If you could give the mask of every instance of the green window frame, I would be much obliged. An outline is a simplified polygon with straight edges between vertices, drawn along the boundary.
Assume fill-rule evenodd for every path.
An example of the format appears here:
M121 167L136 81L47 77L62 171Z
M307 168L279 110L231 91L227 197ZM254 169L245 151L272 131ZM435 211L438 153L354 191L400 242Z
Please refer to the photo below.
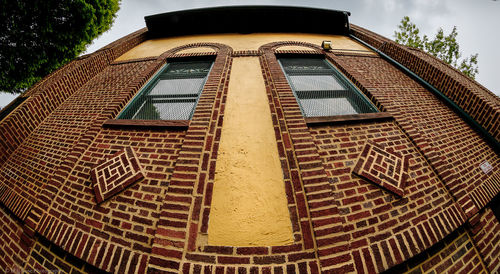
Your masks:
M190 120L193 114L206 81L213 65L213 60L200 60L196 61L173 61L169 62L162 67L142 89L124 109L118 116L117 119L134 120Z
M283 70L297 100L301 109L302 113L306 118L317 117L323 117L347 115L352 115L378 112L377 108L348 80L332 65L323 58L295 57L283 57L278 59L282 70Z

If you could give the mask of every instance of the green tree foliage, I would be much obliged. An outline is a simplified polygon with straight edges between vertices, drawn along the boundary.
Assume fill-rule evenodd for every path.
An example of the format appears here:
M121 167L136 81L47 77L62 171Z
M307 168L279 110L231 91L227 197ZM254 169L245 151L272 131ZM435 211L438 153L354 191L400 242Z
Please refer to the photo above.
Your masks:
M478 67L477 62L478 54L474 54L461 60L462 54L459 49L459 45L456 39L458 34L456 26L455 26L450 34L446 35L441 27L432 39L426 35L420 36L420 31L416 25L410 21L409 17L405 16L401 21L397 31L395 31L395 42L411 47L423 50L433 55L456 68L466 75L474 79L476 74L478 73Z
M109 29L119 8L119 0L0 0L0 90L5 92L16 93L22 92L51 72L73 59L85 50L87 45L99 35Z

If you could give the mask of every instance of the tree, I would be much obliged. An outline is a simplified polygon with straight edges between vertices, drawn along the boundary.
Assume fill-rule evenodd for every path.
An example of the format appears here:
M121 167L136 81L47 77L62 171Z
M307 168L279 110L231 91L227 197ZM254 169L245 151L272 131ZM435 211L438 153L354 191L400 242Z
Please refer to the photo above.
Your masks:
M450 34L445 35L443 29L440 27L432 41L427 35L420 36L420 31L416 25L410 21L409 17L405 16L398 27L399 31L395 31L395 41L400 44L423 50L433 55L456 68L466 75L473 79L478 72L477 60L478 56L477 53L460 60L462 54L459 49L459 45L456 39L458 34L456 26L455 26Z
M119 8L119 0L0 0L0 91L12 93L19 93L25 90L50 73L76 57L83 52L91 41L102 33L109 29Z

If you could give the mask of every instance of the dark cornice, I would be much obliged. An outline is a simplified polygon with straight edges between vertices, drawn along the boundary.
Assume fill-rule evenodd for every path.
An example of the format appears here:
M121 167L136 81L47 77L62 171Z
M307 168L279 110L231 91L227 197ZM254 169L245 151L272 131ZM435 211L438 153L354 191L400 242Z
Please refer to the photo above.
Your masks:
M229 6L225 7L218 7L187 10L158 14L145 17L146 24L150 37L163 37L199 34L228 33L305 33L338 34L343 35L348 35L349 31L349 26L348 17L350 13L346 11L331 10L302 7L278 6Z

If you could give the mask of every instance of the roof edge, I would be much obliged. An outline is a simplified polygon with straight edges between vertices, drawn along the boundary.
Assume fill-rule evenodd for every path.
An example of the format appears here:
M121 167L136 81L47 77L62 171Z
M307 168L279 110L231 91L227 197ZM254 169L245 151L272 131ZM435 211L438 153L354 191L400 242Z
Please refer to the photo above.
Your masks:
M272 32L277 33L313 33L347 35L349 34L349 24L348 17L351 13L347 11L332 10L315 8L292 6L224 6L220 7L215 7L185 10L170 12L147 16L145 18L147 28L150 36L154 38L159 37L164 37L201 34L224 33L268 33Z

